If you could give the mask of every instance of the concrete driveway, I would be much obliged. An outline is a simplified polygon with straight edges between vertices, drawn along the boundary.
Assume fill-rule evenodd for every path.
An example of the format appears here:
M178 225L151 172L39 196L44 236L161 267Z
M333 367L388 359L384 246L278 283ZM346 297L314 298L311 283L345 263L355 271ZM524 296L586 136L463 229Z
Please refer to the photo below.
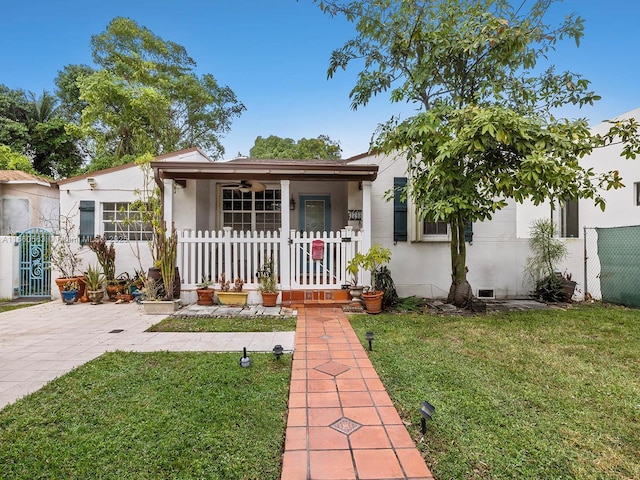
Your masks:
M107 303L96 305L78 303L68 306L58 300L7 312L0 313L0 409L27 394L34 392L53 379L107 352L116 350L145 352L152 351L241 351L244 346L251 352L271 351L275 344L282 344L285 351L293 351L295 332L243 333L145 333L146 329L161 320L163 316L145 315L140 305Z

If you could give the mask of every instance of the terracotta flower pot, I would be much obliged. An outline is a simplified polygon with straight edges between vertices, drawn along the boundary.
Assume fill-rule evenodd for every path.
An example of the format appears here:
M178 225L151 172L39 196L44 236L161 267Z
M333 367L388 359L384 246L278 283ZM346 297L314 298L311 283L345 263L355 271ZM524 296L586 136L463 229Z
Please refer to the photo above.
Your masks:
M275 307L277 304L277 300L279 293L280 292L261 292L262 298L262 302L263 306L268 307Z
M214 295L215 289L205 288L207 289L197 289L196 292L198 296L197 304L203 306L212 306L214 303Z
M362 299L364 300L365 306L367 313L372 314L377 314L382 311L382 307L383 291L377 291L371 293L367 292L362 294Z

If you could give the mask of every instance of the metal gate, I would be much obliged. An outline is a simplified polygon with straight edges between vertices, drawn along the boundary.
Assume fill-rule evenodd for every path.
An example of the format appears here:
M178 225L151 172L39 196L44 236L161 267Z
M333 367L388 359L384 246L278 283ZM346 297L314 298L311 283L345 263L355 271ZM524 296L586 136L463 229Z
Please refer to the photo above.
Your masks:
M20 281L19 286L19 297L51 297L51 266L50 261L51 233L45 229L37 228L33 228L27 230L20 235L19 274Z

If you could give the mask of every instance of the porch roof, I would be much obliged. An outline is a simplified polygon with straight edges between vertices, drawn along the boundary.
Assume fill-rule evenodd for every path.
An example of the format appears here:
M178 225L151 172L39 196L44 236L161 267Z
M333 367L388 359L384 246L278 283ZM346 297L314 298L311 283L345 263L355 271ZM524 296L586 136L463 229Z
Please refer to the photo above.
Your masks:
M356 164L343 160L336 160L330 161L322 160L276 159L250 159L246 158L223 162L193 162L171 161L154 161L150 163L154 170L157 178L180 180L187 179L226 180L280 180L315 181L323 180L366 181L372 181L376 179L378 171L378 165L368 164Z

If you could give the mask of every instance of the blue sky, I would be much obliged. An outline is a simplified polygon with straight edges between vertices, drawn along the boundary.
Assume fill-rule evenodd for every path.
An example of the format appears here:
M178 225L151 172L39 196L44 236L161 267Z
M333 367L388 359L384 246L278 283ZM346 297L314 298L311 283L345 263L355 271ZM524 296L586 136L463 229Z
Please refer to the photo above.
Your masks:
M212 73L220 83L231 87L248 110L232 124L232 131L222 140L226 150L225 158L233 158L238 152L247 155L257 136L275 135L297 139L325 134L341 143L344 158L365 152L376 126L396 114L408 116L414 108L403 104L390 104L385 96L376 97L368 106L355 112L351 110L348 94L355 80L357 69L338 72L330 81L325 77L331 51L353 36L353 26L342 19L326 16L309 0L0 0L0 83L12 88L20 88L38 93L45 89L53 91L55 75L67 64L91 63L90 37L105 30L110 20L117 16L129 17L161 37L183 45L198 65L198 73ZM576 12L586 19L585 36L578 50L570 41L561 45L551 59L558 69L576 71L592 81L592 88L604 98L595 106L580 111L566 110L567 117L583 116L596 123L640 106L640 53L637 29L640 18L640 3L633 0L567 0L554 7L554 15Z

